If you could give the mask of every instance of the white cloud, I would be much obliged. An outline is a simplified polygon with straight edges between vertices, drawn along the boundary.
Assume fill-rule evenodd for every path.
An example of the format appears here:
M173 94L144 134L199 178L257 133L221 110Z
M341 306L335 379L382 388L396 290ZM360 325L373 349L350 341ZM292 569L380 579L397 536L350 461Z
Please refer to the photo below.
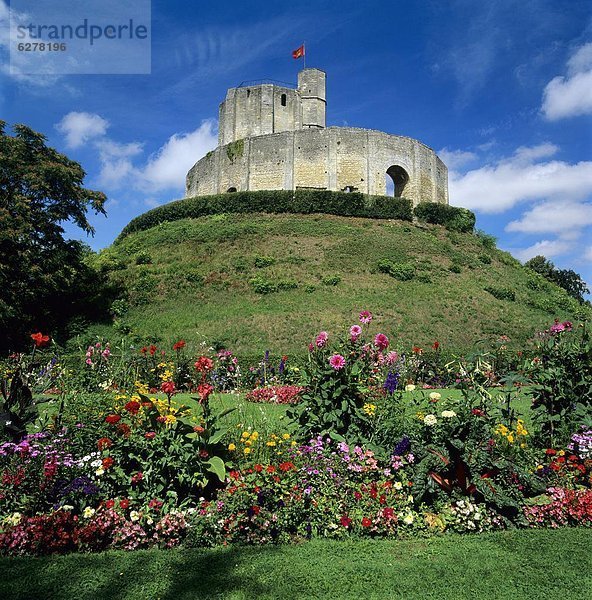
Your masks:
M592 204L588 203L566 202L544 202L523 213L520 219L510 222L505 229L510 232L518 232L534 234L539 233L560 233L564 239L578 237L582 228L592 224Z
M132 160L133 157L139 155L143 150L143 145L137 142L125 144L121 144L107 138L95 141L94 145L99 151L99 159L101 163L101 170L99 176L99 184L109 189L115 189L120 187L124 183L129 184L128 178L133 177L135 169Z
M478 156L474 153L469 151L457 150L450 150L447 148L443 148L437 153L440 158L446 165L451 170L462 167L474 161Z
M587 43L579 48L571 57L567 63L568 71L567 76L557 76L550 81L545 88L543 94L542 111L546 119L552 121L580 115L592 114L592 43Z
M540 161L539 159L549 157L557 151L557 147L552 144L547 143L532 147L521 147L511 156L463 174L451 171L449 181L451 204L490 213L501 213L524 201L543 200L563 203L580 201L592 193L592 161L569 163L557 160L549 161Z
M585 250L583 258L584 258L584 260L589 262L592 263L592 246L588 246Z
M573 245L568 241L560 239L554 240L542 240L524 249L515 251L514 252L518 259L524 262L535 256L540 255L550 258L568 253L573 250Z
M92 139L99 137L104 136L109 125L109 122L96 114L84 112L78 112L72 111L63 117L63 119L56 125L56 129L65 136L67 147L75 149L80 147Z
M186 174L198 159L217 146L217 135L215 131L215 120L206 120L195 130L189 133L175 134L153 155L149 157L147 164L141 170L141 179L140 184L141 188L155 191L165 189L184 189Z

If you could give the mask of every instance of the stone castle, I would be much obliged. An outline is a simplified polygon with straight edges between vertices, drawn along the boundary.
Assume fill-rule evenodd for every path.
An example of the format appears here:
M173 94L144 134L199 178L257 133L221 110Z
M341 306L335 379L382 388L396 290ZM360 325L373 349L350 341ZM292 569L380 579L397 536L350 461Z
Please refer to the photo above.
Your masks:
M228 90L219 110L219 146L200 160L189 170L186 181L186 197L250 190L284 190L311 189L353 192L375 195L391 195L408 198L416 205L420 202L448 203L448 169L432 149L412 138L388 134L380 131L348 127L326 127L326 74L319 69L309 68L299 71L297 88L278 82L249 82Z

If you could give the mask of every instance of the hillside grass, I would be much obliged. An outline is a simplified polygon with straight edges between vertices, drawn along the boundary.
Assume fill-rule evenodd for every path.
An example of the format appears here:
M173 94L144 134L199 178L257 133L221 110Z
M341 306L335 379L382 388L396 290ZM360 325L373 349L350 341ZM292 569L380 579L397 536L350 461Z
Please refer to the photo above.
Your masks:
M476 535L454 535L412 540L354 540L341 542L321 540L296 545L257 547L234 546L211 549L154 550L130 552L113 551L95 555L76 554L41 558L0 558L2 596L3 600L23 600L32 598L114 600L254 599L290 598L297 599L350 599L461 600L465 598L495 600L530 600L536 598L550 600L589 598L592 587L592 554L590 550L590 529L567 529L555 530L525 530Z
M321 215L220 214L207 217L164 223L145 231L130 234L99 254L97 261L114 282L125 288L125 301L119 304L118 331L130 332L139 339L168 343L177 339L202 340L230 348L239 355L261 354L268 349L277 354L304 354L311 336L321 328L337 335L355 321L358 310L369 309L375 314L375 329L386 331L401 350L416 345L427 347L437 339L444 349L466 350L478 340L504 334L521 344L556 317L573 319L577 304L561 290L528 270L508 254L491 247L475 235L452 232L435 225L416 225L404 222ZM118 333L110 325L92 327L88 334L112 337ZM514 292L514 301L507 299L507 290Z

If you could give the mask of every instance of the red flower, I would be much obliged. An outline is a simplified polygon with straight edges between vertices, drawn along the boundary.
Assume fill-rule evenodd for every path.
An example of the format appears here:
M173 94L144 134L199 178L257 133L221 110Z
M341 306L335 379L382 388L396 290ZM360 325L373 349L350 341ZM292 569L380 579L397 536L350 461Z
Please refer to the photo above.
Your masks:
M142 472L138 472L131 477L131 481L132 485L134 485L138 483L142 480L143 480L143 474Z
M155 419L160 423L165 423L166 421L166 417L162 415L160 415Z
M436 340L432 346L432 349L437 351L439 349L440 343Z
M150 345L149 350L150 355L152 356L156 353L157 347L154 345Z
M31 333L31 337L34 341L36 347L41 347L45 345L50 341L50 337L46 335L44 335L40 332L32 334Z
M207 450L203 449L201 451L200 449L199 456L200 458L205 460L206 459L209 457L209 454Z
M232 479L238 480L240 478L240 474L239 472L235 470L231 470L229 473L229 477Z
M202 434L205 430L202 426L194 426L192 430L198 434Z
M111 499L105 502L105 506L107 509L111 509L114 507L115 503L115 501Z
M356 500L360 500L362 498L362 494L358 491L355 491L354 493L354 497Z
M480 409L479 409L476 408L472 409L471 413L476 416L483 416L485 415L484 411Z
M163 502L157 499L151 499L148 504L148 508L158 510L163 506Z
M262 472L263 468L262 465L258 464L255 464L254 467L255 472L259 473Z
M49 461L44 464L44 473L45 477L49 479L54 477L56 475L58 468L58 464L53 461Z
M383 509L383 515L385 519L393 519L395 516L394 509L390 507L387 507Z
M156 437L156 433L152 431L150 432L146 432L144 436L146 439L151 440L155 438Z
M341 525L345 528L349 528L351 524L352 521L351 520L347 515L345 515L341 517L340 521Z
M176 390L175 385L173 381L166 381L161 384L161 391L167 394L167 395L171 395L175 393Z
M295 465L291 462L284 462L279 465L279 469L284 472L291 471L289 470L295 469Z
M127 411L133 415L136 415L139 411L141 407L141 403L135 400L130 400L130 401L126 403L124 407Z
M546 455L549 456L555 456L557 454L556 450L552 449L547 449L545 452Z
M131 427L126 423L120 423L117 428L118 432L119 433L123 436L127 438L130 435L131 431Z
M114 463L114 459L110 457L107 457L102 460L102 465L104 469L109 469Z
M385 504L386 502L386 497L383 493L379 498L380 505L381 504Z
M112 446L112 442L109 438L105 437L102 437L97 441L97 445L100 452L101 451L106 448L108 448Z
M111 414L113 415L108 415L105 420L108 424L116 424L121 420L121 416L116 414Z
M362 526L368 528L366 527L370 527L372 525L372 521L369 518L365 517L364 517L361 522Z
M266 470L269 473L274 473L276 470L274 466L273 465L269 465Z
M253 515L258 515L260 512L260 507L258 506L252 506L250 510Z
M197 389L198 392L200 396L200 402L207 402L208 399L210 394L212 393L214 388L209 384L200 384Z
M412 348L412 352L416 354L422 354L423 351L422 348L415 346Z
M125 509L129 508L130 503L129 499L125 498L121 500L120 501L119 505L122 509L126 510Z
M214 365L213 361L208 357L202 356L197 359L194 365L196 370L200 372L206 372L212 369Z
M140 349L140 353L145 355L148 351L148 348L144 346Z
M186 342L184 340L180 340L173 345L173 350L175 351L179 351L185 347L186 346Z

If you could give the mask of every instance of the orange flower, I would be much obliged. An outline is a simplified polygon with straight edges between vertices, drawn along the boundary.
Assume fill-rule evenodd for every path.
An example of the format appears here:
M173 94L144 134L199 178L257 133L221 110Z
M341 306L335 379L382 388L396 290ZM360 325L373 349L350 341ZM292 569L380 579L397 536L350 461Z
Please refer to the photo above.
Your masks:
M41 347L48 343L50 341L50 337L46 335L44 335L40 332L36 332L38 333L31 334L31 337L35 343L36 348L37 347Z

